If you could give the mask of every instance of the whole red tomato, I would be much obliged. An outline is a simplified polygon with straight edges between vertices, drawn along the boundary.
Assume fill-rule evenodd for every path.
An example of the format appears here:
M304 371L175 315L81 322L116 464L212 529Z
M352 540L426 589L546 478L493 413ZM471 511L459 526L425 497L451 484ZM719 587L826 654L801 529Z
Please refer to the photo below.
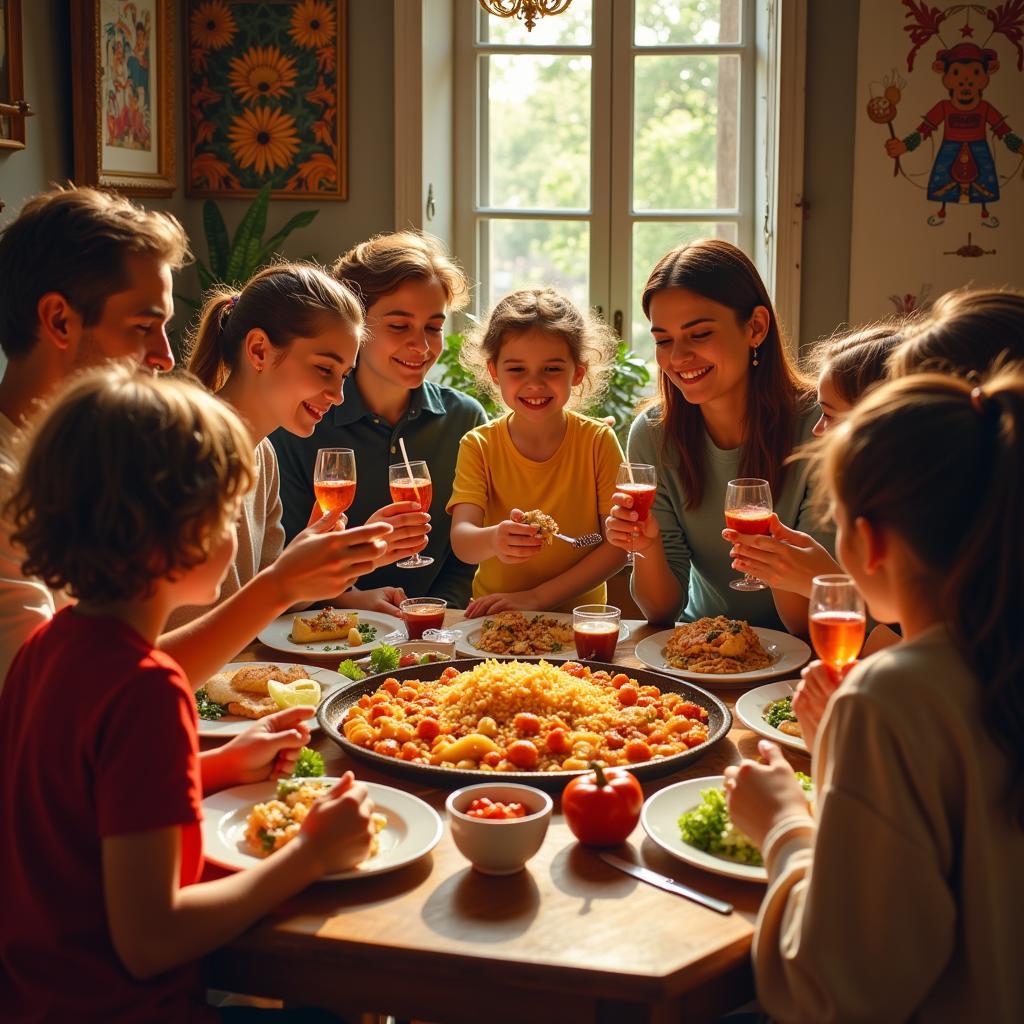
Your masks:
M598 764L592 764L590 773L577 777L570 782L563 792L561 806L568 826L581 843L597 846L612 846L623 842L635 827L639 819L644 797L640 784L634 775L624 769L617 768L603 769Z

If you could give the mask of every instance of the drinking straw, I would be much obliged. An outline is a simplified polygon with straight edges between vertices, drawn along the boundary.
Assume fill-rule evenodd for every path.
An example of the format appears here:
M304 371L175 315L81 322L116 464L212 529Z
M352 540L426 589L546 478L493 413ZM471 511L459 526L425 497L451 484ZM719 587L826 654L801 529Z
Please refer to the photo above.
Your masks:
M418 502L420 501L419 489L416 485L415 479L407 453L404 438L400 437L399 442L401 453L407 469L412 486Z
M626 465L627 467L627 472L629 479L630 483L635 483L635 480L632 469L632 464L627 461Z

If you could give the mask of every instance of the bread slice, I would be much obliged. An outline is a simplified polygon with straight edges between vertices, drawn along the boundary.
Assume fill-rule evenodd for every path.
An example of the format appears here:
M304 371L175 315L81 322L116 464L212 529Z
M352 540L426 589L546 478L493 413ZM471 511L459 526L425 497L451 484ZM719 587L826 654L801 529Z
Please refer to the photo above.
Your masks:
M293 623L290 639L296 643L311 643L346 638L350 629L358 626L358 613L354 611L340 611L329 607L308 615L297 615L293 617Z

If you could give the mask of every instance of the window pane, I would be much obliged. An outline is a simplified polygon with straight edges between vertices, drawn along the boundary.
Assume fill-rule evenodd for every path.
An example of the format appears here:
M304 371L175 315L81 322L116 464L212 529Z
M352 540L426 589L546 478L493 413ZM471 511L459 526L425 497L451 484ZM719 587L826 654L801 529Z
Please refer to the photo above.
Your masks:
M635 0L635 43L639 46L668 45L701 45L739 43L741 37L741 0Z
M561 14L538 17L532 30L528 31L523 21L518 18L502 18L490 15L481 10L479 18L479 42L491 45L534 45L538 46L567 45L589 46L592 38L592 0L572 0L570 8Z
M739 58L731 56L641 56L635 59L635 93L633 179L633 201L635 210L733 209L738 203Z
M482 205L518 209L589 209L590 201L591 58L587 56L519 55L483 56L482 80L486 83L488 115L480 195Z
M589 224L581 221L520 220L488 219L481 222L481 251L487 253L487 273L482 285L480 312L484 314L498 300L512 291L549 285L565 292L579 305L585 308L589 301Z
M650 334L650 324L643 312L641 301L645 283L658 260L673 248L683 243L710 237L720 238L737 244L737 225L733 223L678 223L638 222L633 225L632 280L631 294L635 297L632 315L632 346L641 354L653 358L653 341Z

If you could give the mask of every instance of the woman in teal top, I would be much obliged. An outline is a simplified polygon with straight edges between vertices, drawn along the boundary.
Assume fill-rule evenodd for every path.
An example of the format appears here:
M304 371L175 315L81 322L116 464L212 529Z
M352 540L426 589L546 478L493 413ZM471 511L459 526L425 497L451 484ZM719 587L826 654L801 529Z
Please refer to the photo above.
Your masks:
M632 594L651 623L664 624L720 615L807 635L807 598L784 591L739 592L728 587L737 574L731 567L730 546L722 539L726 483L741 476L767 479L770 485L776 513L783 524L819 537L831 548L831 538L817 531L804 464L786 464L796 446L809 439L816 417L808 384L799 374L782 343L774 310L756 268L738 248L719 239L679 245L659 261L645 285L641 304L651 323L659 369L659 400L639 415L629 432L629 460L656 466L659 485L650 517L637 523L630 496L619 491L605 526L610 543L638 552L632 578Z

